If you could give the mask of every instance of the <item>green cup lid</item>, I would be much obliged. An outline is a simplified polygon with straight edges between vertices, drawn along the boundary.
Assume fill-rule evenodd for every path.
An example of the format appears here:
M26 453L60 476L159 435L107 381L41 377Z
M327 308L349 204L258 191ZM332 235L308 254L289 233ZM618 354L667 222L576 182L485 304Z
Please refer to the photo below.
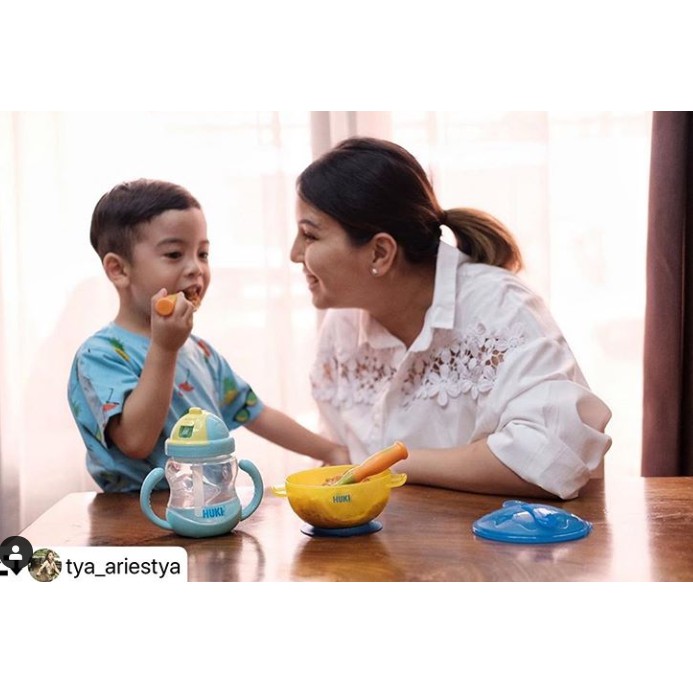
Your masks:
M232 454L235 450L235 442L226 425L220 418L209 412L193 406L186 414L177 421L172 430L171 435L165 442L165 453L169 456L179 459L199 459L216 457L227 454Z

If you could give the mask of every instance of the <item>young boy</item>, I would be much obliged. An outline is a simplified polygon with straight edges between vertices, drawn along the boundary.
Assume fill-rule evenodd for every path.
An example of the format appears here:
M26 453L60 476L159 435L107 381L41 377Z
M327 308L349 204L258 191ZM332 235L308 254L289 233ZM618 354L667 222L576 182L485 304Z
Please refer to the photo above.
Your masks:
M68 387L70 406L87 450L87 468L102 490L110 492L137 491L151 468L165 466L164 442L176 421L194 405L221 417L231 430L241 425L276 444L330 464L349 464L347 449L312 433L287 416L263 404L248 385L230 367L224 358L205 342L191 334L194 310L201 304L210 281L206 221L198 201L184 188L164 181L138 180L118 185L100 199L93 212L90 237L107 276L119 294L119 309L114 321L97 332L80 347L73 362ZM164 318L154 308L157 299L176 292L177 298L173 312Z

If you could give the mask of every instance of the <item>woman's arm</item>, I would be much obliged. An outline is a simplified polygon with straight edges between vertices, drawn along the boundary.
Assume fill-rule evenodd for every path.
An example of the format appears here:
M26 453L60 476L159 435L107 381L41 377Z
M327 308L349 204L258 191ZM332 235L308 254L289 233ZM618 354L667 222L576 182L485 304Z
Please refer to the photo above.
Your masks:
M456 448L440 449L422 449L410 450L408 458L397 465L397 471L406 473L410 483L443 487L455 490L497 495L526 496L541 498L557 498L545 490L524 480L502 463L490 450L484 438L468 445Z
M313 433L288 416L275 409L265 406L257 418L245 425L250 431L282 447L324 462L331 465L350 464L349 454L346 447L337 444L323 437Z

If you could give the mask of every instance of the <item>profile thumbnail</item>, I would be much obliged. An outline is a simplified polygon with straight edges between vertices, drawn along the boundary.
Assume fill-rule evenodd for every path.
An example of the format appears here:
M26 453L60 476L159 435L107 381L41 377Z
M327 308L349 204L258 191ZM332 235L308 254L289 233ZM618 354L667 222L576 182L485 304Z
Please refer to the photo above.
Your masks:
M62 567L62 561L56 552L48 548L43 548L35 551L32 556L29 565L29 572L34 579L41 582L49 582L55 579L60 574Z

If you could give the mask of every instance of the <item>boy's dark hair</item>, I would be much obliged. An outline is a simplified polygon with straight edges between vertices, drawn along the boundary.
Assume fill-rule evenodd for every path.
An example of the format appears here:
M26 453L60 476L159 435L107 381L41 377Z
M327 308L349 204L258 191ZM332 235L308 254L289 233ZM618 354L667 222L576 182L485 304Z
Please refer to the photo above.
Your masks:
M139 225L148 222L155 217L169 210L185 210L191 208L201 208L199 202L183 187L166 181L142 179L121 183L102 196L93 212L90 230L90 242L101 259L109 252L115 253L127 260L131 260L132 248L139 238Z

